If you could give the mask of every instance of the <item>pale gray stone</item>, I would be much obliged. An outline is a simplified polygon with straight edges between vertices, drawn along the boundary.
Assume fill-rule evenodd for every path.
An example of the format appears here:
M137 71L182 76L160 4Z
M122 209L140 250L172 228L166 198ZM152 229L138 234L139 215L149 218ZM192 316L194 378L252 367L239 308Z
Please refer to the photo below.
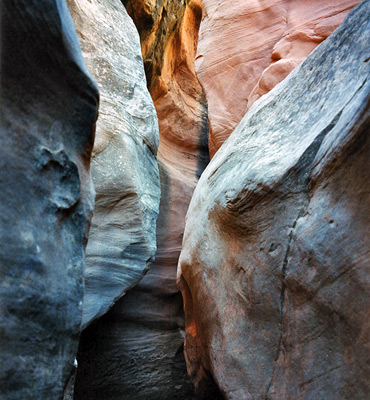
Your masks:
M156 156L159 138L157 116L146 83L138 33L120 0L67 0L80 38L83 55L88 68L98 85L101 95L101 99L92 164L92 175L96 193L95 206L86 254L84 313L82 328L86 327L91 321L101 316L129 289L136 285L143 276L154 257L156 249L156 220L158 212L160 196L159 174Z

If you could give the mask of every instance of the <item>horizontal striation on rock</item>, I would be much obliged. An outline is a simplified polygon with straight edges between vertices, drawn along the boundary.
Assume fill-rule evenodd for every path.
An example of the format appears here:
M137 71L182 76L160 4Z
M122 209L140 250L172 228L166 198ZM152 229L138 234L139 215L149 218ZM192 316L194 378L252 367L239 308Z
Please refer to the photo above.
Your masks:
M89 170L99 99L98 92L85 67L71 17L64 1L29 0L25 1L6 1L1 4L1 35L0 200L0 302L1 306L0 319L0 399L60 399L75 359L82 316L84 252L93 204L94 193Z
M148 269L156 251L156 220L159 208L160 190L158 165L156 156L158 145L158 123L155 109L147 88L138 34L134 24L119 0L67 0L75 22L86 64L99 87L101 95L101 102L91 169L96 193L95 206L86 254L84 313L82 328L84 328L93 320L101 316L129 289L135 286Z
M241 120L245 113L257 99L269 91L282 80L320 43L329 36L342 21L350 9L360 1L356 0L332 0L324 2L316 2L308 0L267 0L229 1L203 0L204 11L200 29L196 63L197 75L203 87L207 100L210 125L210 136L209 143L211 158Z
M369 390L369 285L367 277L369 270L369 172L366 167L369 156L370 40L370 1L364 1L351 12L342 25L281 83L252 106L233 133L216 154L199 181L188 211L182 251L179 262L178 279L184 298L186 328L185 353L189 373L199 390L207 393L207 383L211 375L226 399L339 399L365 399Z

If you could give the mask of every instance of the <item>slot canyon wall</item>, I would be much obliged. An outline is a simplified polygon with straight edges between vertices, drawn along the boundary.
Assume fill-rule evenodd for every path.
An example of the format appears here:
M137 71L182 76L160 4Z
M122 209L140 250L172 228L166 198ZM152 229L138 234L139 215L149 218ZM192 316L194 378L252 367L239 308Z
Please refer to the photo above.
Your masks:
M208 106L208 114L210 125L209 147L211 158L235 128L246 112L257 99L268 92L281 81L320 43L329 36L342 21L350 9L360 1L356 0L329 0L324 2L305 0L263 0L233 1L203 0L203 17L200 29L198 47L195 66L198 78L205 92Z
M199 181L189 208L178 274L185 304L186 326L185 352L189 372L198 390L205 391L211 375L226 399L366 399L370 390L369 369L370 362L369 341L369 240L368 231L370 222L369 171L366 167L370 154L370 49L370 1L364 1L352 11L342 25L281 83L252 106L235 130L213 158Z
M1 225L0 258L1 283L0 302L0 397L4 399L124 400L259 399L366 399L370 389L369 318L369 174L366 168L369 157L370 0L363 1L332 36L334 30L359 1L253 0L234 1L194 0L11 0L1 3L1 84L0 189ZM77 356L78 368L72 367Z
M99 101L98 92L85 67L72 21L64 1L23 0L1 2L1 61L0 208L0 280L0 397L4 400L25 399L56 400L61 398L76 355L82 315L84 250L86 243L94 196L89 168Z
M109 399L128 391L123 377L132 364L125 348L121 346L122 338L127 340L123 318L116 325L106 318L99 319L96 324L89 325L104 315L126 292L137 284L147 271L156 251L156 221L159 209L160 189L157 157L158 141L158 123L155 109L146 84L138 32L120 0L99 1L67 0L80 39L82 51L88 68L100 88L101 102L92 161L92 177L96 192L96 201L86 254L84 313L78 360L78 367L74 390L74 399Z
M184 325L181 294L176 284L176 269L181 246L186 211L198 178L208 162L208 123L204 97L194 72L194 62L201 12L200 3L193 2L166 2L157 6L149 13L155 17L152 25L145 23L140 31L143 56L149 87L158 115L160 138L158 157L161 176L161 200L157 231L158 250L155 261L142 281L119 301L110 294L109 301L116 300L116 304L108 314L94 323L83 332L78 357L79 365L74 398L114 398L170 398L175 396L189 399L192 395L192 388L186 370L183 353ZM122 25L119 15L126 12L118 0L110 3L68 1L81 41L82 49L88 66L101 89L103 122L112 110L118 115L124 111L113 106L116 98L110 100L111 108L105 111L104 106L105 93L110 93L113 84L117 93L122 90L117 81L109 82L101 77L100 58L104 59L103 69L107 69L106 44L100 39L109 36L117 36L110 40L110 48L115 57L109 62L114 66L126 63L131 71L138 70L129 59L133 54L127 54L127 32L123 29L117 33ZM105 282L95 285L87 293L87 302L102 311L98 316L106 311L99 302L106 286ZM91 261L99 268L101 262L109 267L111 260L104 252L99 259L89 259L89 249L97 250L89 242L87 249L87 267L86 284L94 271L89 273ZM141 2L125 3L129 13L138 12L141 19ZM110 173L108 160L103 159L99 164L102 179ZM100 210L104 220L112 213L105 202L101 202ZM143 77L132 79L132 71L127 77L136 85L146 83ZM110 233L104 225L104 235L100 239L111 245ZM133 279L130 275L127 285L118 282L117 288L126 288ZM114 279L108 270L103 272L106 280ZM128 41L139 50L139 45L129 36ZM127 263L126 254L121 254L121 265ZM94 216L90 237L94 240ZM101 187L102 197L108 189L106 185ZM93 179L95 184L94 164L96 156L92 162ZM120 59L117 53L125 54L127 59ZM129 99L123 106L127 106L136 99ZM100 54L95 49L102 42ZM115 74L124 73L121 66ZM98 122L97 139L101 136ZM134 20L140 29L141 20ZM140 166L145 173L149 166ZM116 213L126 212L121 207ZM149 37L157 38L152 44ZM102 280L99 274L94 280ZM107 18L113 12L115 17ZM122 198L123 206L127 198ZM133 204L125 204L129 209Z
M159 173L156 155L159 141L157 117L150 94L147 90L138 34L134 25L119 0L68 0L68 5L80 39L82 52L88 69L98 85L101 99L91 166L93 183L96 191L95 205L86 253L84 312L82 328L101 316L129 289L135 286L147 271L156 251L156 219L158 214L160 195Z

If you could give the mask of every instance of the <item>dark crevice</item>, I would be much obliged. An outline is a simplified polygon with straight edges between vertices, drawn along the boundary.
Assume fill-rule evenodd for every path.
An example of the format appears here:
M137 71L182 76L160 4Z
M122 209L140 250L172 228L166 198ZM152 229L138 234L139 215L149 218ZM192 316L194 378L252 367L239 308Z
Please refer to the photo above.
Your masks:
M283 313L285 294L285 287L286 289L285 281L287 272L287 268L290 254L292 240L294 231L297 224L298 219L304 215L304 211L302 209L295 220L289 233L287 246L282 265L281 280L280 303L279 301L280 314L280 318L279 322L280 326L280 332L277 352L276 356L274 360L274 367L271 375L271 379L268 385L266 392L266 400L268 399L268 394L272 383L276 368L277 363L281 350L282 346L283 332Z
M282 279L281 283L280 304L280 323L282 326L283 309L284 303L285 285L285 281L287 269L288 261L290 253L291 243L293 235L294 230L296 226L298 219L302 217L304 213L301 210L294 222L289 234L288 239L288 243L287 247L282 266ZM278 341L281 342L281 340Z
M210 161L208 141L209 135L208 112L207 104L204 93L202 88L202 96L201 103L202 107L201 122L201 127L198 144L197 153L197 165L196 176L197 180L198 180Z

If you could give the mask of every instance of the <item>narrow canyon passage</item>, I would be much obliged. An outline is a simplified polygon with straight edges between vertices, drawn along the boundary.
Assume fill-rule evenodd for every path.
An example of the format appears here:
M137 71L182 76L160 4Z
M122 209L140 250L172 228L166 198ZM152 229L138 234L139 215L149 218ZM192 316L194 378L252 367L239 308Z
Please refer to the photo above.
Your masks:
M247 1L244 5L249 17L240 21L231 14L227 30L238 32L238 24L246 24L255 40L261 40L262 48L242 36L237 43L251 52L237 59L237 67L229 68L229 61L215 73L213 63L221 65L234 57L235 46L220 48L219 17L211 2L183 1L148 2L127 0L123 3L138 29L148 89L156 108L159 130L158 162L161 192L156 231L157 250L154 262L150 260L150 268L143 278L121 298L117 300L112 308L82 331L77 357L79 366L76 378L74 400L95 399L116 399L161 400L177 398L181 400L236 398L245 398L242 387L248 374L238 375L234 362L242 368L245 348L244 337L238 338L238 331L251 331L242 319L243 328L238 327L238 321L233 319L234 311L239 315L238 303L227 307L219 300L211 305L209 311L222 307L221 314L231 307L231 315L225 315L237 329L223 346L237 346L240 350L232 353L233 362L228 363L228 351L218 348L223 342L221 338L217 339L215 349L204 341L203 335L213 337L207 330L218 320L215 316L193 334L189 335L189 325L198 326L203 317L201 304L191 297L199 283L193 280L181 283L186 304L185 311L193 316L194 323L188 320L186 347L187 371L184 355L185 324L182 297L176 283L176 271L181 248L186 213L198 180L209 161L209 147L213 155L253 103L263 94L269 91L308 55L343 19L353 3L333 4L331 8L311 7L309 13L303 4L280 3L258 7ZM291 210L307 203L307 182L301 182L300 174L307 176L316 153L312 153L307 162L303 160L297 177L289 177L297 193L293 203L283 206L283 197L279 200L281 216L286 211L286 225L290 226L289 249L293 233L291 218L296 219ZM280 353L283 341L282 325L283 315L281 311L271 332L272 338L269 350L273 356ZM239 239L233 236L229 250L218 258L241 265L239 250L234 251ZM257 397L274 389L275 382L272 373L266 388L248 382L246 387L252 387ZM254 286L238 276L241 288L236 290L236 298L248 299L248 291ZM278 251L287 244L282 240L276 239L269 254L285 254L285 270L290 254ZM216 79L237 84L239 89L224 94ZM222 288L225 294L234 290L233 273L229 271L226 286ZM214 332L229 332L230 328L221 322ZM202 18L202 6L206 12L202 21L201 41L198 47L198 33ZM285 292L282 287L277 300L284 302ZM270 239L274 237L274 221L267 235ZM212 125L211 142L208 146L209 120ZM230 375L228 383L223 377L220 381L218 370L223 375ZM213 112L208 117L206 96ZM261 15L273 15L273 19L257 18ZM219 237L215 241L219 247L225 240ZM202 241L213 233L209 227ZM250 238L243 251L247 250L254 239ZM207 292L205 304L214 297ZM264 380L263 371L254 381ZM258 333L260 324L259 319L254 322ZM270 367L276 368L273 362L265 369L267 375ZM264 305L260 311L263 316L268 307ZM199 84L195 66L198 74L206 93ZM273 278L264 278L265 286ZM207 25L214 23L212 30L207 30ZM265 327L275 322L274 316ZM276 30L268 26L272 20ZM258 337L252 346L259 346ZM307 14L302 22L303 8ZM196 267L197 262L191 261L192 268ZM254 362L258 362L260 356L256 354ZM254 319L249 313L246 321ZM223 226L224 236L229 229ZM261 296L268 296L262 288ZM229 93L238 93L230 99ZM257 220L263 211L257 211ZM198 229L192 229L194 238ZM184 255L189 250L185 244ZM321 146L318 141L315 152Z
M160 173L161 195L156 233L157 249L155 262L150 262L150 269L139 283L131 289L101 318L94 322L82 332L77 360L79 365L75 386L76 399L129 399L194 399L194 393L190 379L187 374L183 351L185 330L182 297L176 283L176 270L181 247L186 212L196 183L209 161L208 150L208 121L205 97L195 74L194 63L202 11L200 1L154 2L149 10L146 1L125 1L125 6L138 28L148 87L158 116L159 132L158 164Z
M8 0L0 3L1 47L0 140L0 399L8 400L368 400L370 389L370 168L370 0L141 0Z

